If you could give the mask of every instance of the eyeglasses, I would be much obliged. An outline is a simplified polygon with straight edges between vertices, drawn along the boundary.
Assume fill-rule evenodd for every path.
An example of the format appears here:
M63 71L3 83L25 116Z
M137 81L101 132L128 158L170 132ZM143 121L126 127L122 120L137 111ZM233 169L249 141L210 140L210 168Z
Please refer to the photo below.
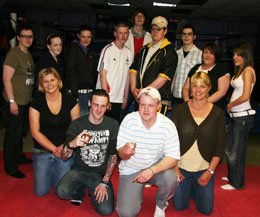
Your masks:
M29 39L34 39L34 36L32 35L18 35L22 38Z
M187 33L182 33L182 36L187 36L185 35L189 36L191 36L195 35L191 32Z

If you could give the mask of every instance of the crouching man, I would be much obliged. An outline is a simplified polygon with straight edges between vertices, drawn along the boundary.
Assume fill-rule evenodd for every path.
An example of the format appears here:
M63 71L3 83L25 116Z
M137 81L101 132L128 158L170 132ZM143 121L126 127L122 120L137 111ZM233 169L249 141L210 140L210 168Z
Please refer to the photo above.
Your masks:
M156 195L156 207L154 216L159 217L165 216L165 210L168 205L168 201L175 193L177 186L177 176L173 168L177 165L178 160L180 159L179 142L177 131L173 122L161 114L157 112L161 105L161 97L157 89L150 87L146 87L138 94L139 107L139 111L127 115L123 121L120 127L117 140L117 148L121 161L119 167L120 174L117 201L117 212L120 217L134 217L139 213L143 199L142 195L143 189L145 184L157 185L158 189Z
M89 101L90 111L89 115L83 116L72 122L67 132L67 136L63 151L62 152L62 159L65 160L71 157L72 153L75 152L75 161L71 171L70 171L64 176L59 185L57 191L58 196L62 199L71 199L71 203L75 205L80 204L85 196L85 190L87 189L90 197L95 208L95 211L101 215L110 215L114 210L114 194L112 184L110 178L115 167L117 159L116 142L119 125L116 121L108 117L104 116L109 104L109 97L105 90L98 89L94 91Z

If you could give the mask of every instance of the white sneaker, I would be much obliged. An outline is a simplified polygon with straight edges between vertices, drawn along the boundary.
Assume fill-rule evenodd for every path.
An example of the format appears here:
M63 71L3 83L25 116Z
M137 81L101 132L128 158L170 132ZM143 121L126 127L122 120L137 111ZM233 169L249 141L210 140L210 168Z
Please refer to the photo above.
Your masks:
M159 208L156 204L155 214L154 212L154 217L165 217L165 208L163 209Z
M225 181L229 181L228 177L221 177L221 179Z
M222 189L227 190L235 190L237 189L229 184L227 184L225 185L220 186Z
M82 200L71 199L71 201L70 201L72 205L74 205L79 206L82 202Z

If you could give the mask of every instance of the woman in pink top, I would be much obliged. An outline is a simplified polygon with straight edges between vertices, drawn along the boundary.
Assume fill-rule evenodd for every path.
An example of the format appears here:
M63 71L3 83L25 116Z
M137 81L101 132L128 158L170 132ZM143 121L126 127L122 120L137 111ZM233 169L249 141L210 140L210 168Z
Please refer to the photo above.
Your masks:
M252 49L249 43L242 43L237 46L233 48L233 58L235 69L235 74L231 81L231 85L234 89L231 98L230 102L227 106L227 112L229 113L230 119L228 127L226 148L225 152L227 157L228 165L228 176L221 179L228 180L228 184L221 186L221 188L226 190L243 189L244 187L244 181L246 158L246 151L248 135L249 131L253 124L255 111L251 108L250 101L250 97L256 80L255 73L253 66L253 58Z

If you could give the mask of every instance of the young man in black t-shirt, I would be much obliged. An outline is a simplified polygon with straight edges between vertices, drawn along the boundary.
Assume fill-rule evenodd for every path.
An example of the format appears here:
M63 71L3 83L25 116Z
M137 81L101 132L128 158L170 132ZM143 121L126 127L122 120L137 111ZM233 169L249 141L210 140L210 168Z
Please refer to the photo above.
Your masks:
M71 171L70 171L64 176L59 185L57 191L58 196L62 199L72 199L72 202L78 202L79 205L85 196L85 190L87 189L90 197L97 213L101 215L110 215L114 210L114 194L112 184L110 179L116 164L117 159L116 142L119 125L114 119L104 116L109 104L109 97L105 90L95 90L89 101L90 111L89 115L83 116L72 122L67 132L67 136L62 154L62 159L65 160L71 157L73 152L75 152L75 161Z

